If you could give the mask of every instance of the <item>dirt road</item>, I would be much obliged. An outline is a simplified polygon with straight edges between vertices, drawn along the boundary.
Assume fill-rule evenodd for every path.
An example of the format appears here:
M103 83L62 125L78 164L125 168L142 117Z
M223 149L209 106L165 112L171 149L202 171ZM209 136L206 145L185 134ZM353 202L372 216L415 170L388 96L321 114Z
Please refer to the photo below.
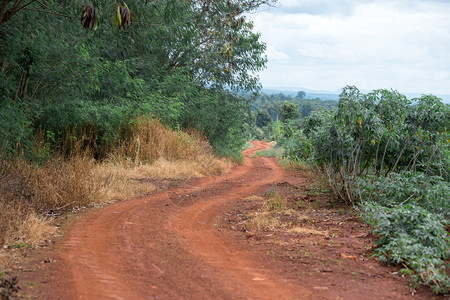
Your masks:
M292 286L290 282L274 277L264 265L259 265L227 235L221 232L214 226L215 217L238 199L267 188L272 182L282 179L283 171L272 158L250 158L254 153L268 147L264 142L255 142L255 147L245 151L245 163L235 168L233 172L223 176L198 179L189 182L181 187L162 192L148 197L122 202L90 213L75 223L60 248L57 277L49 283L51 292L47 297L54 299L274 299L298 299L310 294L307 289Z
M269 147L265 142L254 142L254 148L244 151L245 162L226 175L191 180L177 187L147 197L120 202L88 213L73 223L69 232L52 253L51 264L39 264L30 276L38 279L25 278L29 286L25 292L41 299L358 299L390 299L409 298L400 277L394 284L391 276L386 279L384 267L373 261L365 266L355 261L349 265L344 261L333 269L322 269L316 273L314 263L325 261L310 257L302 257L296 265L289 264L285 265L279 259L278 264L263 251L252 249L250 244L219 224L221 216L231 215L232 208L249 195L264 195L274 182L282 180L286 172L272 158L252 157L255 152ZM354 282L353 269L372 277ZM348 277L342 277L339 268L344 268ZM342 249L329 248L338 255ZM370 275L379 269L378 276ZM314 241L314 236L306 239Z

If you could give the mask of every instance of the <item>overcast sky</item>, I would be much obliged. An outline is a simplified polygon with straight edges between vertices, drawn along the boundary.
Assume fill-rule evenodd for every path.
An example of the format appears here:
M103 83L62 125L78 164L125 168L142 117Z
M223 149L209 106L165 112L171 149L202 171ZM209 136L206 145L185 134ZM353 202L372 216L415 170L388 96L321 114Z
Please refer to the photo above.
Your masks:
M371 90L381 88L392 88L404 93L409 92L440 94L450 94L450 0L283 0L279 0L275 7L267 8L260 12L249 16L254 22L255 30L263 35L261 40L267 44L268 68L259 74L264 88L277 87L301 87L318 90L338 90L347 85L355 85L362 90Z

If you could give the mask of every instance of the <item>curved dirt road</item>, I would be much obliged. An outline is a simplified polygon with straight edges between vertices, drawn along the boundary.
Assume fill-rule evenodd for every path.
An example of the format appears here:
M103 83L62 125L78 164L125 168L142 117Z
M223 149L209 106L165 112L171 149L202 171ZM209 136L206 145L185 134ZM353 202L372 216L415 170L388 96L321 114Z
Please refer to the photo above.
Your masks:
M267 190L272 182L282 179L283 171L272 158L251 158L255 152L269 147L265 142L254 142L254 148L245 151L245 163L224 176L204 178L191 181L181 187L165 191L148 197L121 202L90 213L76 222L60 248L58 278L53 284L51 299L275 299L304 299L311 295L308 289L295 285L272 274L267 266L256 263L248 252L242 250L238 243L215 227L215 218L226 211L234 202L253 193Z

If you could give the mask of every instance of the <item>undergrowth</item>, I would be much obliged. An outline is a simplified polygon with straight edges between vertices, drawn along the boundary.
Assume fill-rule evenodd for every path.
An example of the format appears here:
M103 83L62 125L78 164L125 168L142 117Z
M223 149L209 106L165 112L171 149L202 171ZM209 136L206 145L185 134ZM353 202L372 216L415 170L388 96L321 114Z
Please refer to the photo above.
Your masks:
M421 284L429 285L435 293L449 293L450 279L446 271L449 266L448 261L450 254L450 239L445 227L449 222L447 221L450 216L450 185L439 176L428 176L419 172L403 172L401 173L391 173L388 177L368 176L358 180L356 192L360 193L360 198L370 200L359 203L363 212L362 219L372 227L372 231L380 237L376 244L375 254L380 260L389 264L400 264L404 266L402 272L410 276L415 287Z

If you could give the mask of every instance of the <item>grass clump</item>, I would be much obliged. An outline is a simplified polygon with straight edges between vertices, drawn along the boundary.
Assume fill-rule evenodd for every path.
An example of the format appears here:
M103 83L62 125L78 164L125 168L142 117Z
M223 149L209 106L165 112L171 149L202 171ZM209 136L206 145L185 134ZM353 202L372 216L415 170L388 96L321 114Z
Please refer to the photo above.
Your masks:
M249 219L245 222L244 227L247 231L266 230L283 225L279 218L278 214L284 212L287 208L287 199L282 195L273 187L269 191L265 192L264 198L260 197L254 199L256 200L263 201L260 211L248 215Z
M283 157L284 149L279 147L274 146L276 147L271 147L271 148L256 152L255 155L255 156L260 157L273 157L279 159L277 160L281 160Z
M261 210L269 212L278 211L278 212L286 210L287 206L287 201L286 197L285 197L279 193L272 187L270 190L265 193L265 201Z
M243 223L243 229L250 232L255 231L282 231L286 233L303 234L328 235L327 231L320 231L310 227L300 225L311 218L300 213L296 210L289 207L288 201L287 197L276 190L276 186L274 186L265 193L264 197L253 196L248 198L254 201L258 201L262 202L262 206L258 211L248 214L245 221Z

